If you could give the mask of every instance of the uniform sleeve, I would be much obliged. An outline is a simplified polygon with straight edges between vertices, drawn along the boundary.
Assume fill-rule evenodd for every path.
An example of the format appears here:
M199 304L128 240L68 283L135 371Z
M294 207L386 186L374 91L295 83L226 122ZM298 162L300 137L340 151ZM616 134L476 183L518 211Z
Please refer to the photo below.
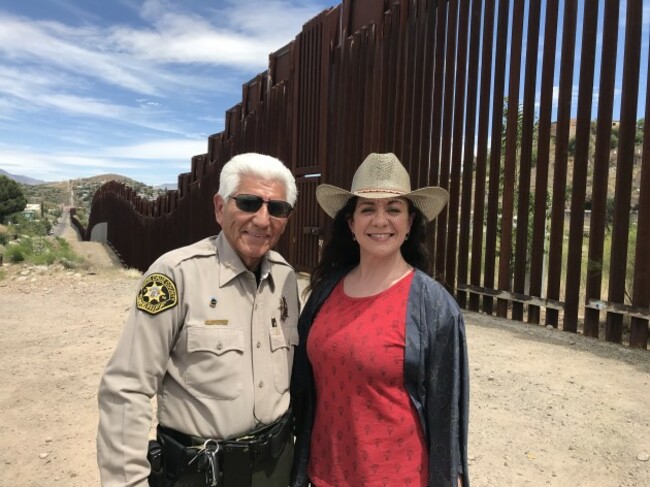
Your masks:
M101 379L98 396L99 412L99 422L97 440L97 455L102 487L146 486L150 467L146 458L148 442L148 435L152 420L151 400L165 372L170 353L183 322L183 309L179 297L181 284L170 268L155 262L144 277L120 339Z

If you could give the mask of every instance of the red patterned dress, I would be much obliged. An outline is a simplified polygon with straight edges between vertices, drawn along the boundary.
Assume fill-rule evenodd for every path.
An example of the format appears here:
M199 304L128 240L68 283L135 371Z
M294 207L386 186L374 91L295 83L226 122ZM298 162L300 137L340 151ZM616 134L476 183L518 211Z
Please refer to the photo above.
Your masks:
M311 442L311 455L308 471L312 483L318 487L371 486L426 486L428 474L427 464L428 456L425 438L418 416L404 387L405 322L408 293L413 276L413 271L385 291L371 297L353 298L344 294L342 279L322 307L308 336L307 351L313 368L318 400Z

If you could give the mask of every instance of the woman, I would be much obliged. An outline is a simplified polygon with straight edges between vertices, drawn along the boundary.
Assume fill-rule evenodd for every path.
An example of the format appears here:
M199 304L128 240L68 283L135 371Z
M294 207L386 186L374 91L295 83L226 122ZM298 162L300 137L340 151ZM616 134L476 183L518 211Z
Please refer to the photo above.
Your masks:
M356 171L350 192L330 185L320 185L316 192L318 203L333 220L333 233L310 280L311 295L299 320L300 343L295 357L291 389L293 408L296 419L296 447L291 486L344 487L412 485L433 487L468 486L467 465L468 375L463 316L452 297L427 274L428 260L425 244L426 223L434 219L448 201L448 194L443 188L429 187L411 191L409 174L394 154L370 154Z

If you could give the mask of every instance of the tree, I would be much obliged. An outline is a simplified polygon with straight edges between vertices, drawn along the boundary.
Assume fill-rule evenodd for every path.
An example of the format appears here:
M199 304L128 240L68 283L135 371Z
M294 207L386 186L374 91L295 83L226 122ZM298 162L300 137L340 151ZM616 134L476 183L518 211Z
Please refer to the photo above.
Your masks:
M0 222L4 222L6 217L10 215L21 211L25 209L27 201L19 184L5 176L0 176Z
M635 145L639 145L639 146L643 144L644 132L645 119L639 119L636 124L635 139Z

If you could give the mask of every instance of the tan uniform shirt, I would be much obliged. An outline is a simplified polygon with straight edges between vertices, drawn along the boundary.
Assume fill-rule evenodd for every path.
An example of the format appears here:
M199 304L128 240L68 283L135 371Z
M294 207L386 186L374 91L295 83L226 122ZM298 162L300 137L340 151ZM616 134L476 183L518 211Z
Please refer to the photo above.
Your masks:
M150 399L157 393L159 423L184 433L207 438L223 439L242 435L262 423L268 424L280 417L288 409L290 375L295 347L298 343L297 325L299 304L295 272L278 253L270 251L262 261L259 287L253 273L247 270L224 236L220 234L165 254L152 264L142 282L142 286L116 349L106 368L99 389L98 463L103 486L146 486L150 467L146 459L148 436L152 418Z

